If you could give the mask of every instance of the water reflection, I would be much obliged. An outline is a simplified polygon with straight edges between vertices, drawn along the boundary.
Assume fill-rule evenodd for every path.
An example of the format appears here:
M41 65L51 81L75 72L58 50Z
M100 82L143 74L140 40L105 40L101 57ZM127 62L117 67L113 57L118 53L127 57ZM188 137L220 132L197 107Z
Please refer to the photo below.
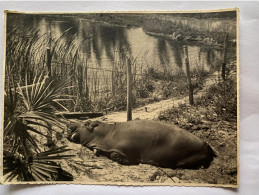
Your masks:
M177 74L180 71L184 71L183 64L183 47L180 43L160 37L153 37L147 34L140 28L135 28L127 29L127 28L98 23L83 19L74 19L74 21L50 20L47 21L43 16L38 23L33 20L32 24L40 27L40 35L47 33L49 29L48 25L51 24L51 32L53 37L60 37L68 28L70 34L76 33L79 39L84 40L85 41L81 41L82 52L87 61L87 66L92 67L112 68L118 60L123 61L128 56L135 60L138 66L142 69L149 67L153 67L157 70L164 71L169 71L173 74ZM202 48L204 47L190 45L188 47L191 70L203 66L207 71L212 66L219 62L222 56L221 52L211 48ZM65 41L69 42L69 38Z

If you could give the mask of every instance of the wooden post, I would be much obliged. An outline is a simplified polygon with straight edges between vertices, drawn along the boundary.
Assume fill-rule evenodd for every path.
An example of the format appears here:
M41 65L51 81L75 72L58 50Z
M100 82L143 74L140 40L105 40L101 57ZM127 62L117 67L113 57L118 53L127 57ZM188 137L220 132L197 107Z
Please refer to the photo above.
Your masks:
M225 35L224 42L224 54L222 66L222 79L225 80L225 72L226 68L227 56L227 41L228 37L226 33Z
M111 77L112 75L111 79L112 91L113 97L115 97L115 84L114 86L115 82L114 84L115 78L115 76L114 71L115 73L114 66L115 66L113 62L112 67L112 71L111 75L112 73Z
M85 72L85 91L86 95L85 93L87 104L86 106L88 107L89 105L89 95L88 80L88 70L87 65L87 61L86 59Z
M126 60L127 64L127 121L133 120L132 119L132 80L131 67L131 63L130 59L128 59Z
M191 80L190 69L189 64L188 53L188 49L185 45L183 48L184 48L185 60L186 70L187 80L189 91L189 102L192 106L194 104L193 95L193 88Z
M53 135L53 131L52 128L53 128L51 124L48 123L47 125L48 129L49 135L47 138L47 142L46 145L51 148L52 147L55 145L52 139Z
M51 58L50 47L48 47L47 50L47 63L48 73L48 77L49 79L51 76ZM54 143L52 140L52 133L53 135L52 125L48 124L47 123L49 133L49 137L47 139L47 146L51 147L55 144ZM47 78L47 83L48 81L48 80Z
M47 61L48 75L50 79L51 76L51 59L50 48L47 48Z

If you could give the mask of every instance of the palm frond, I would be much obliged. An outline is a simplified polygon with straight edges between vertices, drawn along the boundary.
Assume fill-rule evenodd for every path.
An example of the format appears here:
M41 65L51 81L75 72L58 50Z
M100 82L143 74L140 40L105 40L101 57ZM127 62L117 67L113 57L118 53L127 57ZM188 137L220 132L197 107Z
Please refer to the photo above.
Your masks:
M31 96L31 97L25 99L27 99L26 101L31 99L31 110L38 111L40 111L47 108L51 108L51 106L55 105L58 100L59 102L60 93L64 90L67 83L67 81L66 80L56 81L55 79L51 78L50 78L47 80L45 80L45 78L41 80L40 79L36 82L41 84L37 85L33 84L32 90L33 92Z
M68 151L72 150L71 149L67 149L66 146L55 148L47 151L32 155L26 158L20 157L15 154L4 151L4 171L5 179L6 181L10 181L16 178L19 181L49 181L53 179L58 173L58 169L61 167L53 161L55 161L70 157L72 157L75 155L61 155L59 154Z
M37 125L42 126L42 123L48 124L54 126L58 126L56 127L63 128L64 126L62 121L61 121L57 118L51 114L45 112L36 111L32 111L24 113L20 115L19 116L20 120L27 121L28 123L32 120L35 121L34 126L37 120L39 124Z
M9 115L13 115L17 107L18 99L18 95L19 94L15 93L16 89L16 87L13 81L13 77L9 77L11 78L7 80L7 85L6 89L7 89L4 94L5 94L4 97L4 105L5 113Z

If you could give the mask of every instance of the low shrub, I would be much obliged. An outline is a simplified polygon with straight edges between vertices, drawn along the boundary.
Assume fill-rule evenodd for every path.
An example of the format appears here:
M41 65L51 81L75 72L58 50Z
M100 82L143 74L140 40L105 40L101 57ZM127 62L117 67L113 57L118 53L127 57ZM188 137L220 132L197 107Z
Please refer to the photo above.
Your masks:
M232 70L224 82L224 80L217 82L208 87L207 91L204 91L202 96L195 99L195 105L191 106L186 103L178 105L178 106L160 114L159 118L166 120L170 120L179 125L180 126L185 126L189 124L192 125L197 125L202 124L204 120L209 121L217 121L221 120L230 121L237 121L237 92L236 71Z
M237 92L236 79L235 77L231 77L224 81L220 82L217 84L212 85L207 91L206 94L207 99L202 99L198 100L203 102L201 102L202 104L205 101L210 101L207 103L210 107L214 108L215 113L221 118L228 121L232 120L236 120L237 114Z

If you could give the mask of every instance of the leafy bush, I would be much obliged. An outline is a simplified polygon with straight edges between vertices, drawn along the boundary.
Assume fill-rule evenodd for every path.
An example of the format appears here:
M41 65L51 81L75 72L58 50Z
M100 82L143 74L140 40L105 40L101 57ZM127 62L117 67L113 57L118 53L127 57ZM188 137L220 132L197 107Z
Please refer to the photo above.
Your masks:
M236 120L237 114L237 92L236 77L232 76L224 81L217 83L219 84L213 85L207 90L206 95L208 100L210 100L210 104L214 109L214 110L218 116L225 120ZM205 101L207 100L203 100L201 101Z
M4 163L3 161L5 179L8 181L15 179L19 181L47 181L52 180L56 177L59 167L54 161L71 156L72 155L61 155L59 154L69 150L65 146L51 149L47 151L41 151L45 148L40 144L39 139L45 139L46 141L51 138L50 132L54 129L51 127L58 127L62 129L64 125L52 114L55 109L55 104L61 105L59 102L59 95L65 88L66 81L57 81L51 78L47 79L41 75L34 78L31 85L27 84L27 79L25 76L25 81L26 83L24 87L15 84L13 79L7 77L4 101L4 153Z
M144 76L140 78L136 81L135 90L136 97L142 98L146 98L150 96L150 94L154 91L155 87L153 81L149 78L151 77L145 76Z
M234 68L229 66L231 70L229 74L225 81L223 80L219 82L215 82L204 91L202 96L195 98L195 105L193 106L188 105L187 103L181 104L176 107L166 111L160 114L159 118L163 120L171 120L180 126L186 126L186 124L199 125L203 123L201 122L205 120L208 121L216 121L220 120L231 121L235 121L237 118L237 93L236 74L236 70L233 71Z

